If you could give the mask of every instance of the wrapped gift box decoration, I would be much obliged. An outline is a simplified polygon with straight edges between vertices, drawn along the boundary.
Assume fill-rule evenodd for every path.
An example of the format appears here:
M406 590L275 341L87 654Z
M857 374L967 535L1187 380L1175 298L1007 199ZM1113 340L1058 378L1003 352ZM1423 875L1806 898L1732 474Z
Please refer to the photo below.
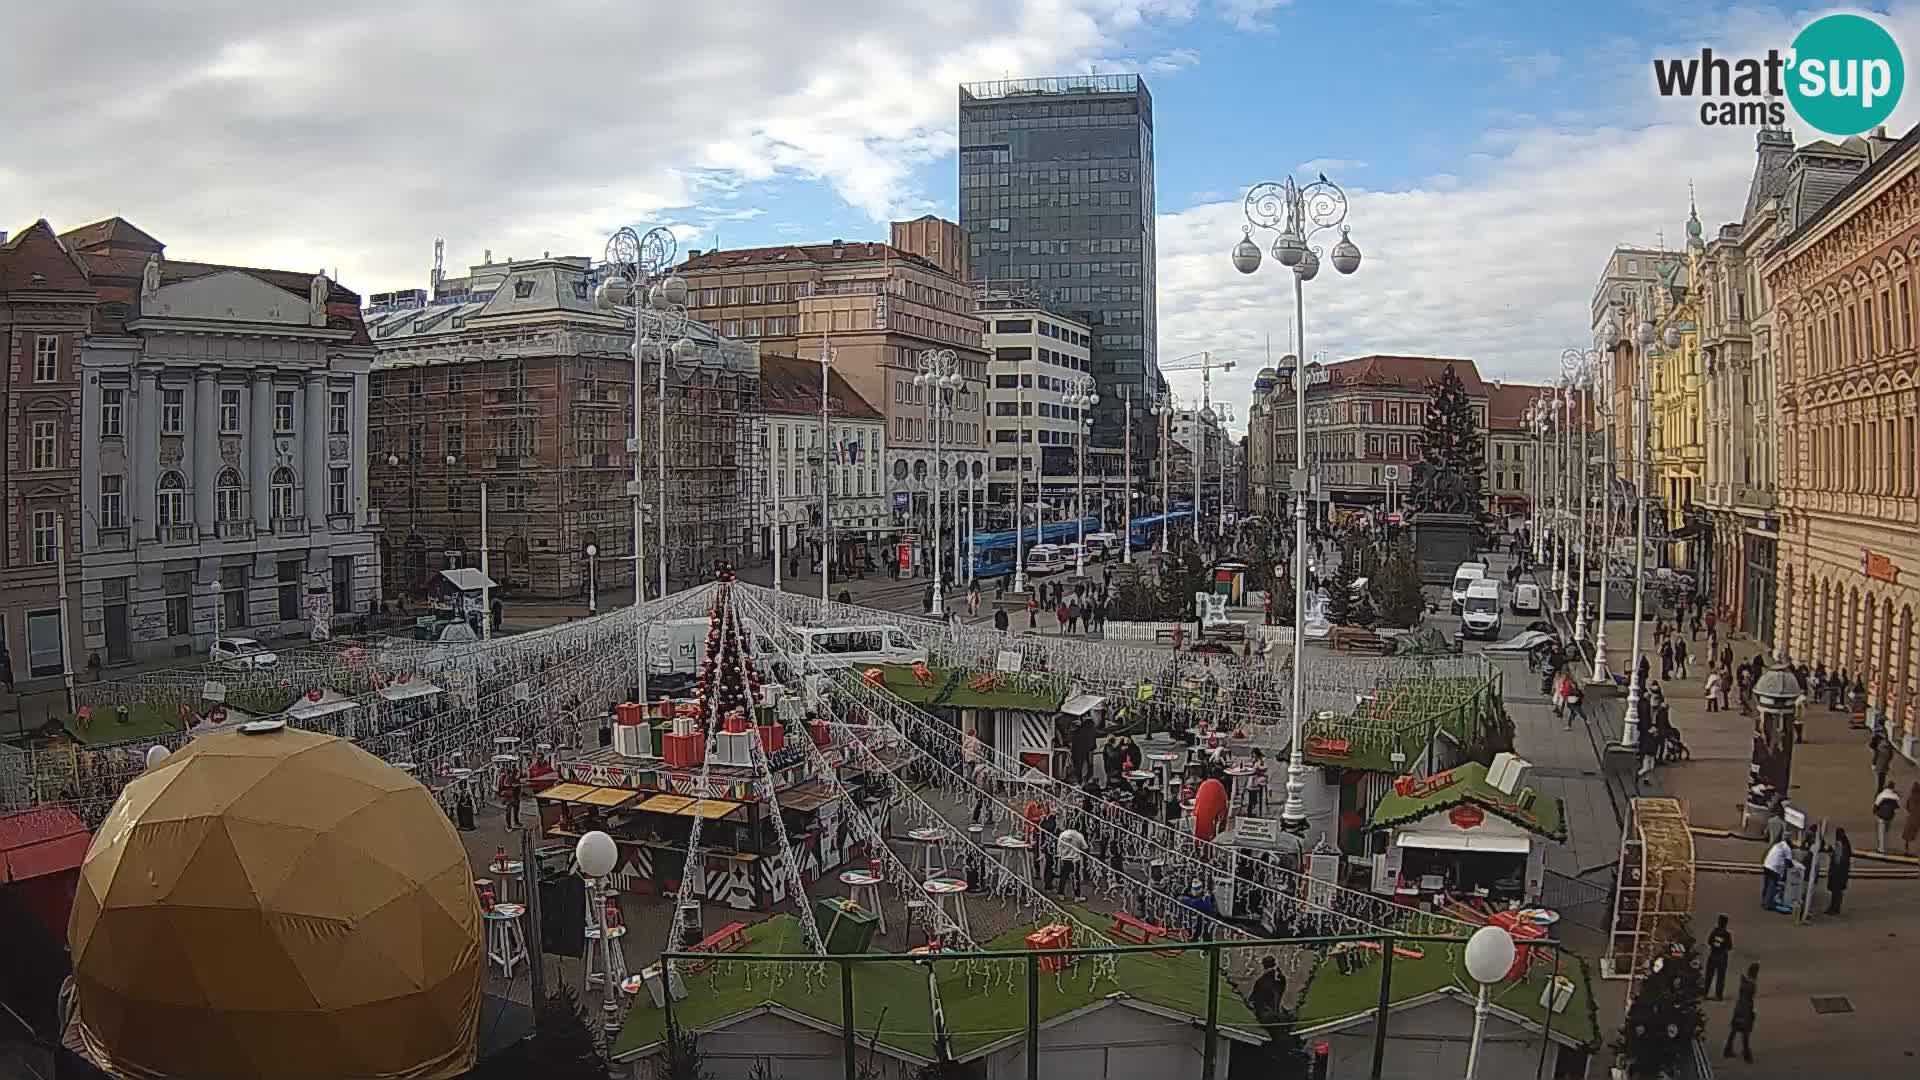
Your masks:
M823 720L816 720L808 721L808 729L811 740L816 746L824 748L831 745L831 734L828 724Z
M1024 938L1029 950L1038 951L1067 949L1072 947L1072 931L1070 925L1052 924L1040 928ZM1044 972L1058 972L1065 968L1068 958L1065 954L1042 956L1039 961L1039 969Z
M626 702L616 705L616 723L623 726L633 726L641 724L643 720L643 709L639 704L631 702Z
M689 733L675 732L664 737L663 756L669 765L680 768L698 767L704 760L705 741L703 737Z
M869 952L873 936L877 927L877 916L847 898L830 896L815 899L814 917L824 939L829 953L843 955Z
M651 756L655 758L664 757L664 738L671 730L671 722L664 720L650 725Z
M655 1008L663 1008L665 1004L662 991L663 987L662 964L656 963L644 969L642 973L642 981ZM670 986L672 996L675 1001L684 1000L687 995L681 974L681 969L677 966L672 969L670 977L666 982Z
M785 735L784 728L775 722L758 728L763 749L767 754L775 753L783 749L785 744Z
M727 714L723 722L723 731L727 733L744 733L748 727L745 715L741 712L736 710Z
M1572 980L1563 976L1554 976L1543 989L1539 1004L1555 1013L1563 1013L1571 1002L1575 989Z
M752 733L745 731L738 732L724 731L716 737L714 764L743 767L752 765Z
M647 726L618 723L613 730L613 748L618 755L631 758L643 758L651 756L651 732Z

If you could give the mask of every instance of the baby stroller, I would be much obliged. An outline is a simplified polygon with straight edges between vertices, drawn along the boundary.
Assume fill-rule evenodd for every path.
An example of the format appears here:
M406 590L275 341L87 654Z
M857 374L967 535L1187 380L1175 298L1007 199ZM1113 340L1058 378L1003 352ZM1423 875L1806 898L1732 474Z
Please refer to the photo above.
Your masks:
M1680 732L1671 723L1671 711L1663 696L1656 696L1651 699L1651 717L1658 735L1657 761L1664 764L1690 759L1691 755Z

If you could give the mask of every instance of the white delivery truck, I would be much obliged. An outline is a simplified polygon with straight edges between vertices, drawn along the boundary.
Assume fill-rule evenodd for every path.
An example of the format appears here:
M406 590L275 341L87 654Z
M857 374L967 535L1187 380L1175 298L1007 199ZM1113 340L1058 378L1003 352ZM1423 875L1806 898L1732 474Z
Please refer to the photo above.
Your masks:
M1468 589L1471 584L1486 577L1486 564L1479 562L1466 562L1458 565L1453 579L1451 591L1451 611L1456 614L1462 613Z
M1462 616L1463 636L1491 640L1496 639L1501 630L1500 589L1498 582L1492 579L1480 578L1469 585L1464 601Z

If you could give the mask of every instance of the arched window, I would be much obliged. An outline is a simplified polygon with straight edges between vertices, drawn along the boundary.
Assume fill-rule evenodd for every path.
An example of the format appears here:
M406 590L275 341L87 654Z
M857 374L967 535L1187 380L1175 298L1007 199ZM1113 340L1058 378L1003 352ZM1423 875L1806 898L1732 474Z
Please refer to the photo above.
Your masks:
M295 518L295 475L289 467L282 466L275 469L271 476L270 490L271 516L278 520L290 520Z
M158 482L156 513L159 527L165 529L188 524L184 479L181 473L174 469L163 473Z
M239 521L244 517L243 501L240 474L234 469L230 467L222 470L217 478L216 491L216 517L219 522Z

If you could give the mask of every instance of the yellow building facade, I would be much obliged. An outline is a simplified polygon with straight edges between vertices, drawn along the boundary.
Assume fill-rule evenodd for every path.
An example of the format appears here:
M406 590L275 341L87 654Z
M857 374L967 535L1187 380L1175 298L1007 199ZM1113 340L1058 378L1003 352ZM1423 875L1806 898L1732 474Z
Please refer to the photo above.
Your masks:
M1672 264L1667 279L1655 291L1658 350L1650 355L1650 412L1654 422L1650 436L1655 492L1661 499L1665 535L1671 539L1663 545L1667 566L1690 570L1697 564L1688 513L1694 511L1696 498L1704 493L1706 458L1705 418L1698 298L1692 283L1701 280L1704 249L1701 224L1695 210L1687 220L1688 248L1685 262Z

